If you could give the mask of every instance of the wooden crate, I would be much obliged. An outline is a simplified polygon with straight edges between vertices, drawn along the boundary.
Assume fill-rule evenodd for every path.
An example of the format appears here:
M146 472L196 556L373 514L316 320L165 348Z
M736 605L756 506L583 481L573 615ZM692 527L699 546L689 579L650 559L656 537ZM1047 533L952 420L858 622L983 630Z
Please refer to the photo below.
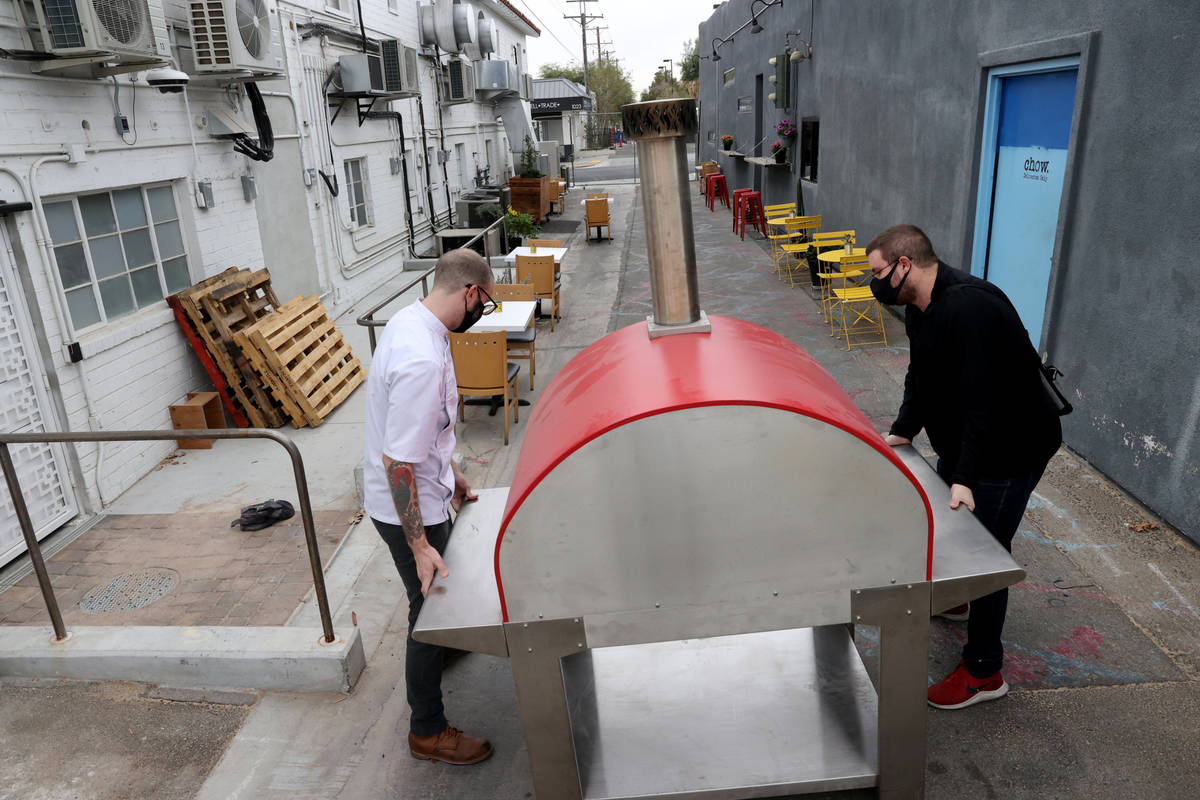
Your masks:
M169 411L174 430L195 430L225 428L225 422L218 392L189 392L185 403L169 405ZM211 449L214 439L179 439L176 445L181 449Z
M308 297L296 297L272 313L239 332L238 339L244 350L252 349L258 352L251 360L264 378L283 389L307 423L316 427L365 380L365 371L315 295ZM293 409L285 405L291 415Z

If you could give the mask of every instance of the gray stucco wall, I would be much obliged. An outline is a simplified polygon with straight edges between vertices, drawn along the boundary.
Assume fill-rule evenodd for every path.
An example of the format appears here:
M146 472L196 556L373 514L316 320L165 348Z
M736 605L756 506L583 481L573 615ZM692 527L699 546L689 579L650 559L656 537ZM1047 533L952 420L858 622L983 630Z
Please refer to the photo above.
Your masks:
M756 113L738 113L737 96L754 96L755 76L772 74L766 59L784 49L784 31L799 31L813 43L813 59L793 66L793 105L784 112L764 101L765 155L780 116L820 118L819 182L804 184L806 212L823 214L823 228L856 228L861 243L892 223L911 222L926 229L944 261L969 270L987 66L1082 51L1076 118L1046 310L1043 347L1066 373L1076 412L1063 420L1066 444L1189 537L1200 542L1200 237L1200 186L1195 175L1200 157L1200 3L1177 0L1133 4L1111 0L1065 3L940 0L818 0L813 7L801 0L788 0L759 14L765 31L751 36L748 27L720 48L721 61L708 61L713 37L724 36L751 18L749 0L728 0L700 28L700 158L717 160L730 176L730 188L753 186L756 167L718 155L707 134L733 133L739 144L752 144ZM766 168L762 180L765 204L795 199L795 175L783 168ZM721 87L721 71L736 66L736 86Z

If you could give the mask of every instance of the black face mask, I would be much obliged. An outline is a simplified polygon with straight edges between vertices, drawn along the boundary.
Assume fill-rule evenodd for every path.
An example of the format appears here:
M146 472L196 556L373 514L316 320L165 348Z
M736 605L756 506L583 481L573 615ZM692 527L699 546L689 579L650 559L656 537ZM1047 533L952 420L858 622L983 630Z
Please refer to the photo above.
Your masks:
M892 273L898 265L897 261L888 272L886 277L873 277L869 285L873 296L881 303L894 305L898 303L900 292L911 272L905 274L898 285L893 287L889 284Z
M453 329L453 333L466 333L483 315L483 303L480 301L475 309L466 308L463 320L457 328ZM464 304L466 303L464 298Z

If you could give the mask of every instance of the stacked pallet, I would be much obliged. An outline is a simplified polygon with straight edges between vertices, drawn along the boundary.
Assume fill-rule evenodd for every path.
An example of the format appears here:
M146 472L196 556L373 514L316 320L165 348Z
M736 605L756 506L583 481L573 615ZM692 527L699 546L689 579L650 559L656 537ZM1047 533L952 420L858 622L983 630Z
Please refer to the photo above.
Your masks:
M272 314L262 318L235 334L235 340L297 427L307 424L317 426L365 380L365 371L316 296L294 298Z
M317 425L365 379L365 372L316 297L298 297L281 306L272 289L268 270L230 269L168 298L169 305L235 423L240 427L281 427L289 418L295 426Z

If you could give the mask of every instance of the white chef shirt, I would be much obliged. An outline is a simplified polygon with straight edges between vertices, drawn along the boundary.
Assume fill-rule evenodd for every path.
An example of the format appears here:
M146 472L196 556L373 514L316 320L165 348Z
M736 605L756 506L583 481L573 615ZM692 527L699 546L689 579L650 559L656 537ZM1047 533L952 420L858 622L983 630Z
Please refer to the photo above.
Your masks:
M382 522L401 525L382 462L382 456L413 464L423 524L431 525L446 521L454 484L451 460L456 441L453 421L457 411L458 395L446 326L419 300L395 314L384 328L372 358L367 383L364 466L364 509L369 516Z

